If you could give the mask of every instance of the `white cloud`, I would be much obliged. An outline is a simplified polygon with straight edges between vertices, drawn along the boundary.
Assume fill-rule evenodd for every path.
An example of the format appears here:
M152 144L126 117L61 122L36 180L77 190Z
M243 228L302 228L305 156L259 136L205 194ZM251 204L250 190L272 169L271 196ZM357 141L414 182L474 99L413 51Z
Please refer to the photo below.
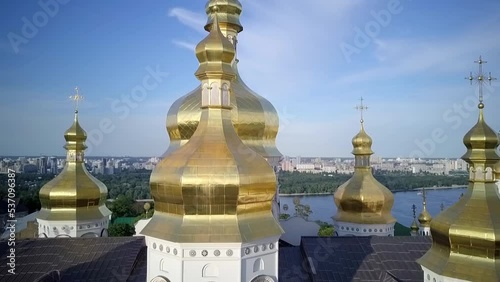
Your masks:
M206 21L206 17L204 15L204 14L193 12L183 8L177 7L172 9L168 12L168 16L177 18L181 23L193 29L202 33L206 32L201 27L205 26Z
M194 51L196 46L194 43L190 43L185 41L179 40L174 40L172 41L176 46L184 48L190 51Z

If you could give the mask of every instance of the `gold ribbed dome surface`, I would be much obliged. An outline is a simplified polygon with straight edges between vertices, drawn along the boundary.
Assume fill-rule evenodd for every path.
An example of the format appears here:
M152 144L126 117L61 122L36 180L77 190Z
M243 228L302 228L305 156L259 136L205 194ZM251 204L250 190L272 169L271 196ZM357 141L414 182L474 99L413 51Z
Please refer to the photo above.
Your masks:
M500 246L500 200L496 192L497 188L491 171L500 158L496 153L498 139L495 133L486 123L483 116L483 107L482 102L479 107L479 118L477 124L464 136L464 143L467 148L467 152L462 158L469 163L471 169L468 189L458 202L434 218L430 224L433 242L431 249L418 261L421 265L439 275L469 281L500 281L500 267L499 258Z
M372 138L366 133L364 129L363 122L361 122L361 129L359 133L354 136L352 140L353 150L352 154L373 154L373 151L371 150L372 142Z
M231 118L236 131L243 143L263 157L281 157L281 153L277 150L275 141L277 136L279 125L279 118L277 112L270 102L251 90L242 80L235 66L236 78L232 83L231 100L232 111L231 112ZM167 121L167 129L170 139L170 145L165 155L167 155L186 143L191 137L199 124L201 113L201 85L193 91L174 102L168 112Z
M419 223L424 227L429 227L432 220L432 216L431 215L427 210L425 207L419 215L418 218Z
M463 139L464 144L468 150L466 154L462 157L471 161L495 158L499 156L496 153L496 148L499 141L498 136L492 128L487 125L484 118L483 110L484 106L482 103L479 105L480 111L479 117L477 122L466 134Z
M217 14L221 28L233 28L236 32L240 32L244 29L239 19L242 11L242 7L241 3L237 0L210 0L205 7L206 12L209 17L207 22L205 26L205 31L210 31L214 18L216 12Z
M235 50L231 42L228 41L218 28L216 32L210 32L209 35L198 44L195 49L197 59L200 63L199 67L195 74L195 75L201 79L205 78L208 75L222 75L225 73L234 73L231 64L235 55Z
M334 200L338 210L334 218L337 221L364 224L384 224L393 223L396 221L391 212L394 201L394 197L391 191L376 180L373 176L369 162L369 157L373 153L371 149L372 142L370 137L366 133L362 122L360 131L353 139L353 144L354 148L353 153L355 156L355 169L353 177L338 188L334 195Z
M419 230L418 224L417 223L415 219L414 219L410 227L411 232L412 231L416 231L415 232Z
M232 66L236 75L236 79L232 81L230 97L232 110L231 117L233 124L238 135L245 145L265 158L280 158L282 155L276 147L276 138L278 133L279 121L277 111L270 102L253 91L244 83L238 72L238 60L234 60ZM167 130L170 140L170 146L163 156L166 156L187 142L191 137L199 124L201 111L201 85L189 93L175 101L169 109L167 117ZM209 24L204 27L209 31L216 14L219 25L235 34L242 30L239 18L241 11L241 2L233 0L213 0L208 2L206 9Z
M83 160L83 152L86 148L84 142L87 138L85 132L79 123L77 113L75 113L74 123L65 133L66 144L65 146L68 156L65 166L60 174L46 184L40 189L39 196L41 204L41 209L37 217L41 219L50 220L89 220L101 218L112 214L105 205L107 194L107 189L105 185L90 174L85 167Z
M224 105L224 93L222 92L221 104L210 104L199 110L199 123L189 141L184 145L171 153L160 161L151 175L150 183L151 193L155 202L155 214L141 234L176 242L247 242L281 235L282 230L272 214L271 209L273 198L276 192L276 177L272 168L262 156L255 154L243 154L250 149L239 139L232 122L232 113L230 107ZM203 85L206 80L213 80L220 75L206 71L202 64L208 63L199 57L201 71L196 73ZM228 84L236 76L232 68L222 67L223 75L227 80L219 78L220 85ZM202 91L197 97L199 107L209 93ZM208 37L212 37L221 32L216 24ZM217 36L218 40L229 42L224 36ZM230 65L229 61L221 61L222 65Z

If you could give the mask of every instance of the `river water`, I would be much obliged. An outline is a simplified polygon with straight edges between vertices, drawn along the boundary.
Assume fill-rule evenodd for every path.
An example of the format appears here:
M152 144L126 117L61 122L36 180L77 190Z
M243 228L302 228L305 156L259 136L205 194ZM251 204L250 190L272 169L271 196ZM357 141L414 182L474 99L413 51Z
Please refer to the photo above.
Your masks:
M417 193L417 191L399 192L394 193L394 205L392 209L392 213L399 223L405 226L410 226L413 220L412 204L417 205L417 218L422 209L422 195ZM333 199L333 195L316 195L314 196L298 196L302 204L310 206L313 213L310 215L309 220L319 220L333 224L332 216L336 213L337 209ZM427 209L434 218L441 210L441 204L444 204L445 209L457 202L461 194L465 192L467 188L456 188L450 189L426 190L427 200ZM288 196L280 195L281 212L285 213L294 214L293 196ZM284 204L288 204L288 212L283 210Z

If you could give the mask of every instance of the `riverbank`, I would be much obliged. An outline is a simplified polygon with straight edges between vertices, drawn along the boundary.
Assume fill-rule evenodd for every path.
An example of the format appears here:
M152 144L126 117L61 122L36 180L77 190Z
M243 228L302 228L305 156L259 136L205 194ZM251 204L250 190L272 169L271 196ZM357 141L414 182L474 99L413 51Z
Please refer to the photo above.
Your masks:
M413 191L422 191L423 189L428 190L436 190L453 189L463 189L468 187L465 185L451 185L453 186L448 186L436 187L438 186L428 187L414 188Z
M428 190L436 190L457 189L463 189L467 188L467 186L461 185L454 185L450 186L446 186L438 187L439 186L431 187L424 187L398 191L390 191L393 193L409 192L416 191L422 191L423 189ZM283 194L279 194L280 197L284 197L305 196L318 196L333 195L334 193L325 192L323 193L301 193Z

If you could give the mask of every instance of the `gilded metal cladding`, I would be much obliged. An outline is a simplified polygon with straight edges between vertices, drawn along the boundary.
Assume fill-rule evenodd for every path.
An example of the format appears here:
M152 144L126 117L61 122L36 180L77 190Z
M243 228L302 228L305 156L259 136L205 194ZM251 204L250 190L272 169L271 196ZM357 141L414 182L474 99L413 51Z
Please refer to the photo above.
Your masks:
M270 102L253 91L244 83L237 70L238 59L234 59L233 66L237 78L231 82L231 89L232 122L237 133L244 144L267 159L279 159L282 155L276 147L276 141L279 125L279 118L276 110ZM195 131L199 123L201 102L201 87L199 86L191 92L175 101L167 113L167 129L170 140L169 147L163 156L167 156L188 141ZM205 29L209 32L216 13L220 29L237 33L243 30L239 18L242 8L240 2L235 0L210 0L206 6L206 11L209 18Z
M470 178L467 191L459 201L433 219L430 226L433 242L431 249L418 261L424 267L440 275L470 281L500 281L500 216L500 200L496 192L497 188L491 171L500 158L495 151L498 144L498 140L493 130L485 123L483 115L483 106L481 102L478 123L464 136L464 143L467 148L467 152L462 158L470 164Z
M205 31L210 31L212 26L215 14L216 12L219 21L219 25L221 29L234 29L238 33L242 31L243 27L239 19L242 11L242 7L241 3L237 0L210 0L206 5L205 9L206 13L209 17L206 25L205 26Z
M424 227L429 227L431 223L432 220L432 216L431 215L427 210L425 206L424 207L422 211L419 215L418 220L421 226Z
M209 103L202 107L198 125L187 143L172 152L158 163L150 178L151 193L155 202L155 213L141 234L175 242L247 242L274 236L280 236L283 232L279 224L271 213L273 198L276 192L276 177L272 168L263 157L244 145L234 128L232 120L232 113L229 100L224 104L224 92L221 100L206 99ZM229 85L235 74L232 68L228 69L223 66L230 65L231 61L224 52L213 52L210 61L220 60L221 68L214 72L201 66L207 63L207 56L197 56L201 64L196 75L204 86L207 81L217 82L221 85ZM216 46L222 50L228 40L221 35L216 20L210 35L197 46L197 54L211 50ZM200 102L212 94L208 91L202 91L197 98ZM221 42L217 43L215 38Z
M250 151L238 137L231 122L231 111L211 108L202 110L200 125L188 143L178 149L160 162L152 173L150 182L151 192L155 201L155 219L144 229L143 234L178 242L238 242L266 237L270 234L281 235L281 229L272 216L271 211L272 200L276 191L276 178L272 169L261 155L250 155L241 153ZM254 217L262 220L252 220Z
M415 219L414 219L410 227L410 230L416 232L419 230L418 224L417 223Z
M430 227L431 221L432 221L432 217L430 213L427 211L426 206L426 189L424 188L422 189L423 197L423 209L421 213L419 215L418 220L421 226L424 227Z
M239 74L235 63L233 66L236 73L236 79L231 82L231 118L236 131L243 143L258 154L264 157L281 157L282 155L276 147L276 141L279 125L279 118L275 109L269 101L250 90L242 80ZM170 144L168 149L164 156L168 155L187 142L196 130L200 121L201 111L201 85L191 92L175 101L169 110L167 117L167 129L170 139Z
M87 220L99 218L112 214L105 205L107 194L107 189L105 185L90 174L85 167L83 160L83 152L86 148L84 142L86 139L86 133L81 127L78 120L76 113L73 125L65 132L67 155L68 155L65 167L60 174L41 188L39 194L41 205L41 209L37 218L49 220Z
M369 161L369 156L374 153L371 149L372 141L364 130L363 124L361 124L361 130L352 140L354 149L353 153L355 156L355 169L353 177L337 189L334 195L334 200L338 209L337 214L333 217L336 221L357 223L362 224L386 224L393 223L397 220L392 216L391 211L394 201L394 197L391 191L376 180L373 176Z

